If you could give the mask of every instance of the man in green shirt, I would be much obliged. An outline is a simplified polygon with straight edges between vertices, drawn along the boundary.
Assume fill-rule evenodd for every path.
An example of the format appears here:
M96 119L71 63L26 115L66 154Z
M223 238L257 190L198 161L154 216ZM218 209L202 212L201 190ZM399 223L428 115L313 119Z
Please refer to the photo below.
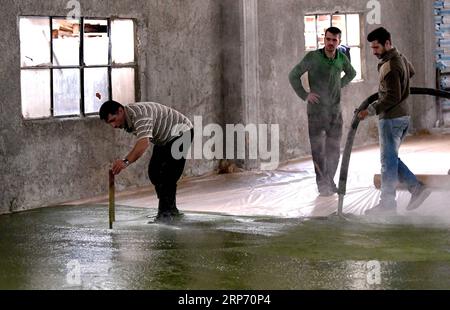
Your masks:
M339 161L343 122L340 103L341 89L352 81L356 74L356 72L345 55L337 49L341 41L341 30L335 27L331 27L326 30L324 41L325 47L308 53L304 58L289 74L290 83L299 97L307 102L307 108L310 143L316 176L316 180L320 196L330 196L337 192L337 188L334 179ZM301 84L301 76L308 71L308 78L311 92L309 94ZM342 71L346 74L341 77Z

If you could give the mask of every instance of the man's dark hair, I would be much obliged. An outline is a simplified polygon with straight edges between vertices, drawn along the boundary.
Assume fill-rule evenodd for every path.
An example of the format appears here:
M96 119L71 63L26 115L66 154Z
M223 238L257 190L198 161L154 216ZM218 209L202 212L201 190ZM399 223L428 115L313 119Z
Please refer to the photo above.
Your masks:
M123 108L123 105L115 101L111 100L110 100L103 103L99 111L99 115L101 120L107 121L108 120L108 116L109 114L113 115L117 114L118 109L121 107Z
M367 38L368 42L378 41L380 44L384 46L387 41L388 41L392 42L391 37L391 35L385 28L381 27L374 30L370 33L369 34Z
M342 36L342 32L339 28L335 27L331 27L329 28L325 31L325 35L326 35L328 31L329 32L334 35L339 35L340 39Z

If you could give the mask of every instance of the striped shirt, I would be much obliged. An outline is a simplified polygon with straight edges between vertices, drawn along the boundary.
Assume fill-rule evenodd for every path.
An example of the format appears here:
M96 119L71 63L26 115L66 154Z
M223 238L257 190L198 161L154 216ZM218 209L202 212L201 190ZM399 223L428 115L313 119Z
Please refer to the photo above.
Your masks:
M169 107L153 102L142 102L138 103L134 103L124 106L126 114L126 123L125 130L137 136L137 140L148 137L153 144L163 145L180 135L182 132L187 131L193 128L193 125L189 119L179 112Z

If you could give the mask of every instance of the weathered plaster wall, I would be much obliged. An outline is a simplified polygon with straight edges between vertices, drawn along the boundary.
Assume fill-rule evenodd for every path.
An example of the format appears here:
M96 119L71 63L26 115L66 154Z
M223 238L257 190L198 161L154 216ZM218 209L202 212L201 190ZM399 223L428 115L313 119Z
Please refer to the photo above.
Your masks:
M20 85L20 61L18 19L19 15L66 16L70 10L66 8L68 1L51 0L13 1L2 1L0 16L1 33L0 46L2 50L0 116L0 145L1 167L0 213L44 206L69 200L90 197L107 192L107 176L108 162L126 155L134 141L133 137L121 132L113 130L96 117L91 118L37 121L24 121L21 116ZM195 114L203 116L205 122L222 122L221 77L221 30L219 1L201 0L185 1L181 0L161 1L86 0L81 2L81 16L98 17L108 17L115 16L135 19L137 24L139 78L142 101L155 101L174 107L192 119ZM149 184L147 176L147 166L150 153L117 178L117 189L121 189ZM187 164L186 174L195 175L213 170L217 165L216 161L192 160Z
M258 0L259 31L260 109L260 118L262 122L279 123L282 137L280 151L283 161L310 153L306 109L306 104L296 96L289 84L288 73L304 56L304 28L303 15L310 13L351 12L368 13L367 0L346 0L324 1L305 0L301 1L291 0ZM345 129L343 143L347 134L354 109L366 98L377 91L377 59L373 56L366 39L367 33L380 26L384 26L392 33L395 46L412 61L416 68L417 74L413 81L412 86L434 87L433 54L433 38L432 1L392 0L380 0L381 8L381 25L369 25L364 17L362 21L363 29L361 37L363 60L363 81L354 83L343 89L342 96ZM413 126L415 130L433 127L435 119L435 107L433 98L419 97L411 97L414 105L413 118ZM373 118L362 123L355 141L355 145L377 142L377 120Z
M367 0L301 0L107 0L80 0L82 16L115 17L136 18L140 93L140 100L156 101L174 107L193 119L195 115L203 117L203 123L231 124L264 123L280 125L280 156L283 161L310 154L305 104L295 95L288 82L288 73L304 55L303 15L307 13L348 12L367 12ZM106 193L108 162L127 153L135 141L131 136L111 129L95 117L90 118L38 121L25 121L21 119L20 96L20 63L18 15L68 15L67 0L3 0L0 15L1 82L0 115L0 213L23 210ZM434 36L432 9L433 0L379 0L381 4L381 24L392 31L395 46L414 62L417 73L412 86L435 87L433 60ZM363 49L363 81L351 85L343 90L342 101L345 125L344 140L354 110L362 101L377 90L376 60L365 40L367 33L380 25L369 25L363 21L362 45ZM414 97L413 130L433 128L436 112L433 98ZM117 181L119 190L147 184L147 164L151 151L144 158L121 174ZM356 146L377 141L376 118L362 123L355 141ZM187 175L197 175L214 170L218 161L189 160L186 169ZM256 167L253 163L239 162L248 168Z

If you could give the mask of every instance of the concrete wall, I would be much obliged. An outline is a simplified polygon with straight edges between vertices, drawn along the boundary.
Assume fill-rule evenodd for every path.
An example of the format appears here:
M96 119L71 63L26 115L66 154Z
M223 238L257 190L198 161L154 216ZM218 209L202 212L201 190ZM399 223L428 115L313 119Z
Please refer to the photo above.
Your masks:
M0 213L16 211L43 206L69 200L89 197L107 193L107 176L108 162L126 155L135 140L132 136L113 130L96 117L91 118L38 121L23 121L21 115L20 82L20 61L18 19L19 15L66 16L69 11L66 7L69 1L50 0L17 1L7 0L2 2L0 14L0 47L2 51L0 114L0 185ZM80 1L82 16L135 18L137 22L139 80L141 87L141 101L156 101L176 108L192 119L194 115L202 115L205 122L222 122L221 65L221 41L220 2L212 0L173 0L169 1L147 0L102 0ZM118 189L149 184L146 170L151 152L117 178ZM213 170L217 165L217 161L189 161L186 173L190 175L200 174Z
M83 16L109 17L114 16L136 18L137 24L140 100L156 101L174 107L193 119L193 115L202 115L204 124L268 123L280 125L280 154L282 162L311 153L307 131L306 105L295 94L288 83L288 73L304 55L303 15L307 13L352 12L367 12L367 0L338 0L332 1L302 0L110 0L80 0ZM67 0L4 0L0 16L1 33L0 46L2 52L0 114L0 183L2 187L0 195L0 213L22 210L106 193L107 172L108 162L127 153L135 141L129 135L111 129L96 118L72 119L41 121L23 121L21 117L20 98L20 55L17 23L19 15L67 15ZM393 32L394 44L416 65L417 75L412 85L434 87L433 42L432 0L381 0L381 24ZM362 101L377 90L376 60L365 40L367 33L379 25L363 24L362 42L363 50L363 82L355 83L343 90L342 100L345 126L344 140L354 110ZM414 100L413 129L432 128L435 120L435 104L432 98L418 97ZM148 184L146 172L150 153L118 177L118 190ZM362 123L355 141L357 145L376 142L377 138L376 119ZM186 170L187 175L197 175L214 170L218 161L189 160ZM254 163L240 162L248 168L255 168Z
M423 30L422 32L418 32L419 37L416 42L423 42L423 44L417 43L416 66L421 66L421 81L418 75L414 82L414 86L426 87L433 88L437 88L436 77L435 55L434 51L436 47L434 12L433 6L434 0L418 1L418 14L423 14L422 23L417 23ZM415 101L414 109L417 111L414 115L414 122L418 129L423 128L427 129L432 128L437 125L437 121L436 98L430 98L422 97ZM421 20L420 15L418 21ZM423 58L423 62L419 60Z
M190 1L182 0L156 1L147 1L148 27L145 70L147 77L146 84L148 92L147 97L155 101L171 106L185 114L193 121L195 116L203 116L203 124L218 123L223 124L222 85L222 46L221 35L222 31L220 1L216 0L200 0ZM185 171L186 175L200 175L215 169L218 161L196 160L189 160Z
M224 69L223 76L224 124L231 124L256 125L260 123L259 110L260 109L259 102L260 89L259 84L259 54L258 21L257 16L258 0L231 0L222 2L223 22L223 32L222 39L224 50L223 57ZM237 164L247 169L259 169L260 159L250 159L249 150L249 144L257 142L246 139L246 147L247 151L246 160L235 160ZM239 158L236 151L238 147L235 140L234 147L234 158ZM225 144L225 149L230 146Z
M368 13L367 1L349 0L321 1L311 0L258 0L259 42L260 114L261 122L280 123L280 137L290 137L281 139L280 152L283 161L310 153L307 125L306 104L295 95L288 82L288 73L304 56L304 28L303 15L310 13L353 12ZM418 73L413 82L413 86L434 87L433 38L432 1L412 0L380 0L381 8L381 25L368 25L363 18L362 46L363 58L363 81L351 84L343 90L342 102L345 126L343 143L347 134L354 109L366 98L377 91L377 59L373 56L365 38L370 31L382 25L391 31L395 46L413 62ZM433 127L435 119L434 98L414 97L413 128L418 129ZM377 142L377 120L373 118L361 124L355 141L355 145Z

